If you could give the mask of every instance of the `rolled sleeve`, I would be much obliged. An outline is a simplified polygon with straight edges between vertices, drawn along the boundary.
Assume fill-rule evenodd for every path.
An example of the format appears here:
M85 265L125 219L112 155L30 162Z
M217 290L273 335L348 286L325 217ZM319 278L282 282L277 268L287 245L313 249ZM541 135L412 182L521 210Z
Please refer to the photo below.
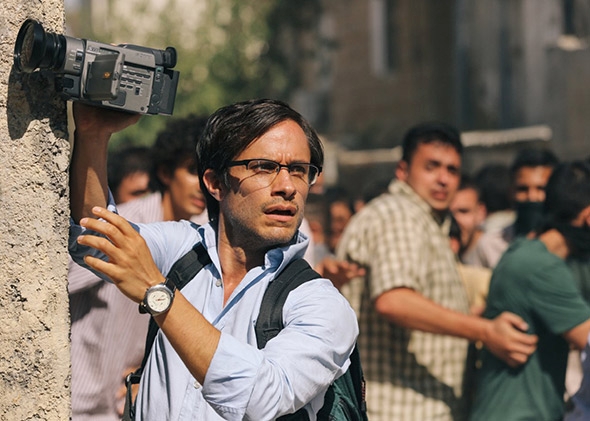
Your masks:
M68 249L71 257L76 263L85 268L87 268L84 262L84 256L89 255L106 260L106 257L96 249L78 244L77 240L79 236L88 234L93 235L99 235L98 233L86 229L74 222L73 218L70 218L70 222L68 244ZM112 194L109 189L108 198L107 209L112 212L117 213L117 209ZM110 282L109 278L97 272L98 276Z
M203 395L209 404L221 415L226 419L234 419L232 415L241 420L245 413L252 390L257 379L257 375L263 362L263 353L251 346L246 346L240 341L228 334L222 332L217 350L212 360L203 385Z

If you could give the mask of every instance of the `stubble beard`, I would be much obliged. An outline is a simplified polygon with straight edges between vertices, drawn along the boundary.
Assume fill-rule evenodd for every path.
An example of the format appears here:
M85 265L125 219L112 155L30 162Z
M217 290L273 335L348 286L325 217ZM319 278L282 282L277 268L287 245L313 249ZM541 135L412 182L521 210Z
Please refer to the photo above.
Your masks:
M295 227L279 226L269 226L253 227L251 222L249 225L244 223L243 219L237 218L233 215L226 215L226 229L228 237L233 245L241 248L247 251L251 251L255 252L263 250L265 252L271 249L282 246L290 242L296 234L301 224L304 215L300 212L297 217L297 223Z

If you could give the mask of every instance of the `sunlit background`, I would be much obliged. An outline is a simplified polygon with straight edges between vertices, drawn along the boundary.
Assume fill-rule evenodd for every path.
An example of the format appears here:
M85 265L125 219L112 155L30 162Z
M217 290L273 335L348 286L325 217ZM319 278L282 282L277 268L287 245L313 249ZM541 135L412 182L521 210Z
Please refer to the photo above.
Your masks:
M290 1L268 0L66 0L66 26L68 35L109 43L130 43L162 49L171 44L178 50L178 69L181 74L174 115L207 114L230 102L257 97L271 97L285 100L307 117L322 135L328 148L327 182L353 188L393 174L393 165L400 155L397 146L407 127L424 120L445 120L462 129L468 146L465 156L465 171L474 171L489 161L509 162L517 149L532 142L550 147L562 160L590 156L590 61L588 39L590 24L590 0L304 0ZM112 148L133 144L150 144L167 117L150 116L115 139Z

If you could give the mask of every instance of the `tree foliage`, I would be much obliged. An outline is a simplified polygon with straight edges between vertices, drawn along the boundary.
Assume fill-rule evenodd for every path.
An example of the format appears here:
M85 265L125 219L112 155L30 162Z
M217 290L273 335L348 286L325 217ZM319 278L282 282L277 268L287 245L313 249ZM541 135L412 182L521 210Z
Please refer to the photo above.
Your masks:
M184 116L190 113L208 115L219 107L236 101L253 98L266 97L288 100L290 93L299 83L295 57L302 52L297 49L297 34L299 30L311 25L319 9L320 0L302 0L295 3L277 0L220 0L210 1L170 0L161 3L148 0L128 0L122 3L111 0L103 4L102 19L93 18L87 33L74 35L103 42L129 43L162 49L169 45L174 46L179 54L176 69L181 73L174 111L174 116ZM115 148L128 144L150 144L168 117L151 116L142 118L138 124L117 135L110 144Z

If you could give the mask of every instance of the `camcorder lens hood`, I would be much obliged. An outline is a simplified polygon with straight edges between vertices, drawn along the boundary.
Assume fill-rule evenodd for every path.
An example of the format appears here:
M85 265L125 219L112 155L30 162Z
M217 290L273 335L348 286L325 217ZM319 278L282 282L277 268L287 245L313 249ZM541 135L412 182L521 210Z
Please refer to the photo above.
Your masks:
M58 68L63 64L64 48L64 41L60 39L59 35L46 32L39 21L28 19L21 26L15 43L14 54L14 64L19 71L27 73L31 73L37 69L54 68Z

